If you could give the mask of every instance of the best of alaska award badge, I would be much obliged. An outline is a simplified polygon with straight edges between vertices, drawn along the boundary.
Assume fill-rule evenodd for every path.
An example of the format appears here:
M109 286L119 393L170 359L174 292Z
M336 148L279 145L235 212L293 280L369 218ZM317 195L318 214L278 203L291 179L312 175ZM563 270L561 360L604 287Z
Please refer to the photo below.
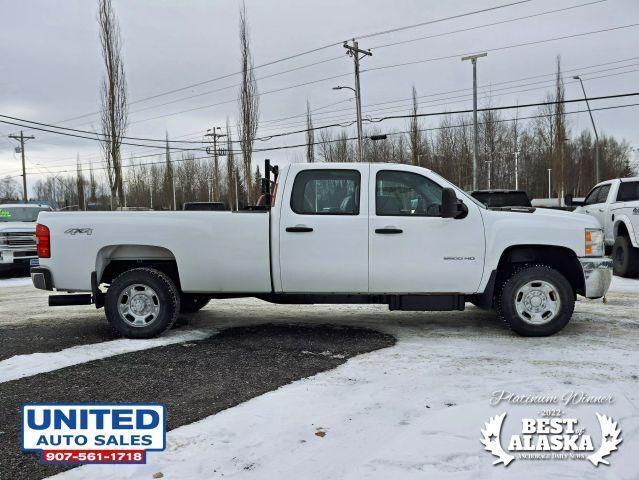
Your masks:
M595 468L600 464L610 465L608 457L616 450L622 441L620 428L613 418L605 414L594 412L599 428L599 432L590 432L579 423L585 418L566 413L562 408L544 408L531 415L507 421L518 423L513 434L502 436L502 431L508 415L504 412L490 417L481 430L480 442L484 445L484 449L497 458L492 464L507 466L516 459L523 460L588 460ZM569 392L562 396L550 395L519 395L504 391L498 391L492 393L491 404L495 406L503 402L519 405L545 405L562 403L566 406L587 404L600 406L606 403L612 403L612 395L590 396L583 393Z

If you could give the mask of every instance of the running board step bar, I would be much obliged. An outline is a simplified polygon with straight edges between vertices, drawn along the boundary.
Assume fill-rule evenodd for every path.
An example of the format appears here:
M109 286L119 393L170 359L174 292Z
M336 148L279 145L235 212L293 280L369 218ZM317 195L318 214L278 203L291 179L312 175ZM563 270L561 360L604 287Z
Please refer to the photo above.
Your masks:
M93 303L91 294L69 294L65 295L49 295L49 306L61 306L84 305L89 305Z

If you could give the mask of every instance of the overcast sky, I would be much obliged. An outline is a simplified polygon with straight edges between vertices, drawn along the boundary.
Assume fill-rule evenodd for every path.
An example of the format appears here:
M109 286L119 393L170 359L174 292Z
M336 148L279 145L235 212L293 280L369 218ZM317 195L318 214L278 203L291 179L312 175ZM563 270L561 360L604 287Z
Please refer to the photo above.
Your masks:
M492 51L501 47L639 23L639 0L609 0L552 14L455 33L449 32L592 2L588 0L534 0L515 6L359 40L362 48L373 48L373 56L362 59L362 93L365 116L408 113L407 99L414 84L420 96L462 90L421 100L421 113L473 107L471 64L459 60L460 55L489 49L489 56L478 61L481 103L489 92L493 106L541 101L552 84L539 83L552 77L525 78L554 72L556 56L560 54L566 74L566 99L582 97L579 85L570 78L577 73L582 74L589 97L638 91L639 67L639 26L539 44ZM68 121L99 109L99 85L103 70L98 37L95 0L0 0L0 114L87 130L98 126L96 114ZM237 72L240 65L237 30L240 2L231 0L113 0L121 28L129 99L133 101ZM517 0L363 0L357 1L339 0L246 0L255 65L358 36L509 3ZM352 62L339 44L327 49L256 70L260 93L260 118L264 135L301 128L307 99L315 110L315 125L352 120L355 108L349 90L333 91L333 85L353 85ZM129 136L162 138L167 130L171 138L199 140L207 128L224 125L227 118L235 125L238 75L223 79L130 105ZM37 137L26 145L29 184L39 177L36 172L73 170L78 153L83 162L101 166L97 142L24 129ZM639 107L594 112L599 131L628 140L633 147L639 146L639 133L636 120ZM20 157L7 135L21 128L0 123L0 176L20 174ZM281 164L303 158L304 148L257 154L258 161L268 156ZM570 115L571 132L591 127L587 114ZM259 143L259 147L295 144L304 140L297 135ZM153 148L123 146L124 156L154 154ZM632 97L593 103L592 107L639 102ZM376 67L449 56L455 57L372 71ZM380 123L381 130L406 127L406 121ZM420 37L432 37L381 49L381 45ZM345 76L269 93L279 89L338 75ZM331 59L317 65L274 76L280 72ZM371 104L391 101L398 103L366 107ZM423 121L425 126L434 125L437 119ZM499 82L527 79L503 85Z

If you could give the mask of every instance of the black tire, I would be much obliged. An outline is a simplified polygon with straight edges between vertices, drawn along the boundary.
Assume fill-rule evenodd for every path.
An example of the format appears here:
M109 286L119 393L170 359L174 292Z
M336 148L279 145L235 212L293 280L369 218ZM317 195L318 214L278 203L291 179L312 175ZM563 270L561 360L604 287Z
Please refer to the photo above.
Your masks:
M629 238L625 236L617 236L614 244L612 253L613 265L613 274L623 277L636 277L639 273L639 249L633 247Z
M558 271L547 265L530 265L518 269L504 282L498 297L498 312L500 317L508 327L518 334L524 336L546 336L554 334L564 328L570 320L574 310L575 294L569 281ZM538 309L532 317L525 305L530 305L531 310ZM521 291L525 286L529 286L529 291L526 295ZM550 288L550 292L544 293L544 288ZM530 302L540 302L540 304L534 304ZM554 313L552 305L556 306ZM518 307L524 311L520 313Z
M178 317L180 309L180 298L178 290L172 280L165 274L158 270L150 268L137 268L124 272L116 277L109 287L105 297L105 312L108 320L114 330L126 338L141 339L151 338L160 335L171 327ZM121 313L120 304L125 310L128 306L128 313ZM139 325L132 325L136 319L143 323ZM140 292L135 295L127 295L130 288L133 293Z
M208 304L211 298L204 296L200 295L188 294L181 294L180 299L181 313L194 313L198 311Z

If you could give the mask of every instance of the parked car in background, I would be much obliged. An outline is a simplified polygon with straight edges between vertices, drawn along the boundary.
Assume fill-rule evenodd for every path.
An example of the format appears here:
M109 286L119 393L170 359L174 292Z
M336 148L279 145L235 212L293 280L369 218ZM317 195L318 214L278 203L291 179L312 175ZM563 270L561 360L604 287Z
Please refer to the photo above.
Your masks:
M521 190L491 189L493 190L479 190L471 192L471 196L490 208L505 207L531 207L531 202L526 192Z
M40 267L30 270L34 285L40 289L74 293L49 296L50 305L93 304L105 307L107 318L114 329L129 338L150 338L171 328L180 313L195 312L213 298L252 297L275 303L310 304L370 303L387 305L393 311L464 310L466 302L497 311L504 323L522 336L546 336L561 330L572 317L576 294L595 299L604 296L612 278L612 261L604 257L603 233L597 220L584 215L530 208L490 209L432 171L411 165L374 163L299 163L278 169L266 163L263 206L250 212L74 212L39 215L37 230ZM270 180L270 172L278 174L275 185Z
M222 202L187 202L183 204L183 210L188 211L222 211L226 210L226 205Z
M596 218L604 228L606 248L612 255L615 275L633 277L639 276L639 177L609 180L596 184L583 201L578 201L567 196L566 201L576 206L575 212L588 214Z
M38 264L35 231L38 214L42 211L52 211L50 206L43 204L0 204L0 269L7 269L13 267L23 267L34 266Z

